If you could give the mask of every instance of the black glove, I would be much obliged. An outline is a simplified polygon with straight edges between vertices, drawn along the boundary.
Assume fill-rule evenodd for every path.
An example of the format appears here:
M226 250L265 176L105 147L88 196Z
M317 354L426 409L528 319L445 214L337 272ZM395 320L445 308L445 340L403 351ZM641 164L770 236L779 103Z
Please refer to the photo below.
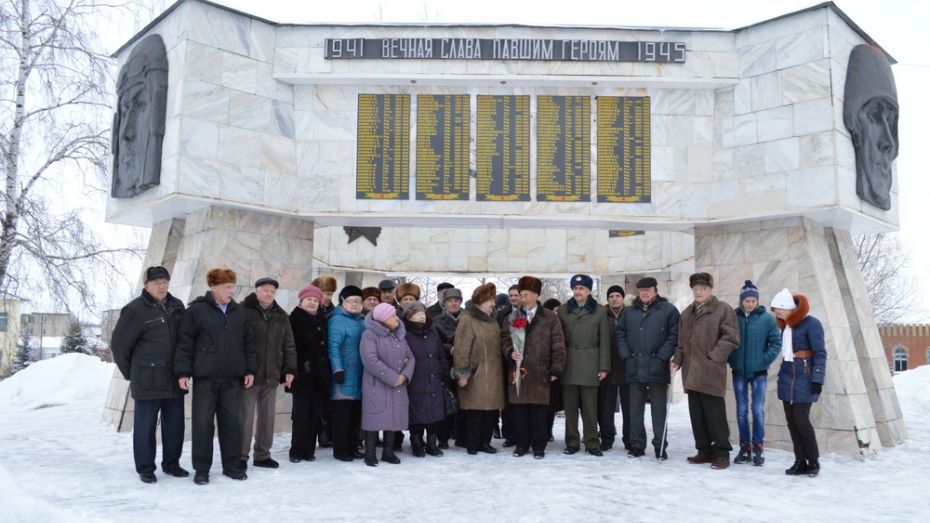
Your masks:
M815 395L819 395L821 393L822 389L822 384L820 383L812 382L811 385L811 393Z
M336 384L343 384L345 380L345 375L344 371L339 371L335 373L334 372L333 378Z

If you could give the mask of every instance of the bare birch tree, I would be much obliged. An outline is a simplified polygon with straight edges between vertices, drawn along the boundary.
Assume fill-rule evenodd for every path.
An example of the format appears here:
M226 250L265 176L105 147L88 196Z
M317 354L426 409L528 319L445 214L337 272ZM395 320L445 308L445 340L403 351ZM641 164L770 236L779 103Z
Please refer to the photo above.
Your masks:
M127 250L106 248L86 226L77 211L55 213L47 195L67 199L85 195L62 195L65 179L82 179L84 186L100 192L109 161L109 122L114 63L103 51L95 32L107 11L127 6L89 0L7 0L0 3L0 161L4 181L0 203L0 297L26 298L28 293L43 289L64 306L75 301L92 308L95 296L89 281L95 275L119 270L118 259Z
M917 286L916 280L907 277L904 272L909 260L909 252L896 235L879 234L855 237L854 241L860 268L873 309L876 322L880 324L894 323L920 313L921 307L918 294L915 290Z

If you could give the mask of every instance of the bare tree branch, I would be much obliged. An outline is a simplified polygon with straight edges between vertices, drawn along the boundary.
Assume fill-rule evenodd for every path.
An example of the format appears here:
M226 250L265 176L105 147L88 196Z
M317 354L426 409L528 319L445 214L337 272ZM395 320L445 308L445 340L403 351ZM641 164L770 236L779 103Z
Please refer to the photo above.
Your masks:
M109 131L115 63L104 53L95 31L100 20L113 10L136 5L135 1L110 3L93 0L17 0L0 3L0 170L4 178L0 202L0 297L48 294L69 311L71 302L94 310L94 282L105 274L121 274L125 255L140 256L139 248L105 245L86 227L78 211L54 211L42 193L63 187L67 178L89 174L102 182L109 162Z
M854 241L860 268L873 309L876 322L882 324L898 322L907 317L921 313L921 303L916 292L912 292L916 287L916 280L906 277L905 272L909 258L909 253L896 235L879 234L855 237Z

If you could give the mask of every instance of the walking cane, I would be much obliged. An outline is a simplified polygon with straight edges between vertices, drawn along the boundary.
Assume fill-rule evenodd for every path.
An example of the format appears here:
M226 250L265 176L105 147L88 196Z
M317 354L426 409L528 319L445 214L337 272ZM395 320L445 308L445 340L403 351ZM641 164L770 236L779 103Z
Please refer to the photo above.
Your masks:
M657 462L661 463L663 454L665 450L665 442L667 437L668 427L668 416L670 408L672 396L672 386L674 382L674 378L677 373L677 368L671 375L670 383L668 386L667 397L667 401L664 424L662 436L659 449L657 455Z

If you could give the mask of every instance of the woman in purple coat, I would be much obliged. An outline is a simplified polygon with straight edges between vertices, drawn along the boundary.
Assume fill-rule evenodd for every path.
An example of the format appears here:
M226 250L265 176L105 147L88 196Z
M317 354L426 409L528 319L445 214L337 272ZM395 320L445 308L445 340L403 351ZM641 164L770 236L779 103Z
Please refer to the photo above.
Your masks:
M408 393L410 401L409 415L410 419L410 437L413 455L417 457L424 457L427 453L433 456L442 456L443 452L438 448L437 437L440 426L445 417L445 395L443 389L443 382L449 380L450 365L445 350L437 332L427 317L425 306L419 302L415 302L404 310L404 323L406 330L406 339L418 364L408 387ZM424 450L424 430L426 434L426 442Z
M405 338L405 328L396 315L395 306L383 303L375 307L365 318L365 330L361 336L360 353L364 368L362 383L362 418L361 429L365 431L366 449L365 464L377 467L376 446L378 431L384 431L382 461L394 464L401 463L394 453L394 432L407 429L409 421L408 411L409 405L406 386L414 372L415 360Z

